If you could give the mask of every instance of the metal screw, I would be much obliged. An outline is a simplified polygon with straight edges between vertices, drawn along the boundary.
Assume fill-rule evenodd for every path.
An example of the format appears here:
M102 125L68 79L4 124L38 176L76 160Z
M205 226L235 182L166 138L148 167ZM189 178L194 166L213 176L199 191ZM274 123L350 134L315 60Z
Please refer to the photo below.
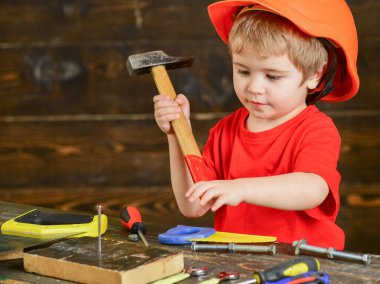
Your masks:
M191 250L195 251L208 250L219 250L235 252L254 252L265 253L269 253L273 255L276 253L276 246L274 245L267 246L245 245L238 245L234 243L225 244L219 245L221 244L198 244L194 241L191 245Z
M101 235L101 227L102 229L101 216L102 207L101 205L97 205L98 213L98 254L101 255L102 251L102 245L101 240L102 242Z
M140 240L140 238L138 234L129 234L128 236L128 240L132 242L136 242Z
M364 264L369 264L371 261L372 256L369 254L365 254L351 253L337 250L331 247L329 248L324 248L315 246L307 245L306 243L306 239L302 239L298 241L294 241L292 246L295 248L295 254L298 255L302 252L300 251L312 252L318 254L326 255L329 259L339 258L341 259L354 261L363 263Z

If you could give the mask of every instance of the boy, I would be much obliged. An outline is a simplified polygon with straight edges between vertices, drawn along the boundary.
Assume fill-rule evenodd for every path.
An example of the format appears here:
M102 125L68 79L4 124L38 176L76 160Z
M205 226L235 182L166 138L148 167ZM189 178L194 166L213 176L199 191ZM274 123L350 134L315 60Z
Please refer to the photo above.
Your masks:
M293 1L285 0L269 1L263 0L241 1L226 1L215 2L209 6L209 15L220 37L228 44L232 58L234 90L243 107L223 119L212 130L203 151L203 158L212 180L193 183L188 173L170 123L178 117L182 110L189 119L189 103L184 95L179 95L174 102L164 95L154 96L155 116L158 125L168 138L172 184L177 203L182 213L189 217L198 217L210 210L215 212L214 228L219 231L277 236L278 241L290 243L301 238L306 238L309 244L340 249L344 248L344 233L335 223L339 207L339 188L340 176L336 168L340 149L340 136L331 119L320 112L313 104L316 100L339 101L348 99L357 93L359 82L356 69L357 43L356 31L352 16L344 0L334 0L325 5L323 0Z

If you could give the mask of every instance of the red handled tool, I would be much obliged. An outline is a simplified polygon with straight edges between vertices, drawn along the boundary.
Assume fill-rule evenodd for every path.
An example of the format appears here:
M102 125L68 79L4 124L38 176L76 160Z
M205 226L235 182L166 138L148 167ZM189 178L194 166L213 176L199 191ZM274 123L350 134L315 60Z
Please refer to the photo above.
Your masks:
M140 213L137 208L130 206L126 206L121 209L120 214L120 219L123 226L129 229L132 233L136 234L137 233L148 248L149 244L145 238L144 234L146 231L146 226L142 223L142 219Z
M145 53L132 55L128 57L126 64L130 75L138 75L147 73L151 73L154 79L157 88L160 94L168 96L173 100L175 100L177 96L166 69L176 69L190 66L194 59L190 57L187 58L170 56L160 50ZM173 128L187 166L194 182L210 180L209 175L200 151L194 137L190 125L182 111L179 118L171 122Z

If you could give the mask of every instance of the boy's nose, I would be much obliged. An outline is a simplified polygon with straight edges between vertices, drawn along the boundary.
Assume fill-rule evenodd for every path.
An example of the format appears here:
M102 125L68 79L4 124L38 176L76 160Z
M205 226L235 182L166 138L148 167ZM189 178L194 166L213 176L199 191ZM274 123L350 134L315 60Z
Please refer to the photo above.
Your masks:
M248 88L248 92L254 94L263 94L264 92L264 86L262 80L262 79L256 77L252 77L249 82Z

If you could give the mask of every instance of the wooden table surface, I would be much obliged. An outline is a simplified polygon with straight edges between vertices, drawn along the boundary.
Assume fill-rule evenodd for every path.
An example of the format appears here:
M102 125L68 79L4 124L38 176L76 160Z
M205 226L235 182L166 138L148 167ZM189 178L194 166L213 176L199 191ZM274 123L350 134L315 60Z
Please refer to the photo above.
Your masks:
M216 276L220 271L239 271L242 279L225 283L238 283L245 279L249 279L253 272L267 269L273 266L294 258L292 246L287 244L277 243L277 251L276 255L246 253L196 252L191 251L189 245L179 246L172 246L159 244L157 240L157 235L168 230L159 224L155 224L147 223L147 232L146 236L152 247L156 247L174 251L183 251L185 258L185 267L209 267L209 274ZM339 260L331 260L316 256L319 260L321 264L321 271L328 273L331 283L380 283L380 255L373 255L371 264L367 265ZM0 276L5 276L12 280L30 283L39 283L43 284L58 283L73 283L66 281L61 281L51 278L28 273L23 270L22 260L0 261ZM26 212L31 209L36 208L30 206L4 202L0 201L0 223ZM109 226L104 238L119 240L126 240L128 235L120 223L116 218L109 218ZM189 284L198 282L197 278L191 278L180 282L182 284ZM142 241L135 245L143 246ZM47 211L54 211L51 209L44 209Z

